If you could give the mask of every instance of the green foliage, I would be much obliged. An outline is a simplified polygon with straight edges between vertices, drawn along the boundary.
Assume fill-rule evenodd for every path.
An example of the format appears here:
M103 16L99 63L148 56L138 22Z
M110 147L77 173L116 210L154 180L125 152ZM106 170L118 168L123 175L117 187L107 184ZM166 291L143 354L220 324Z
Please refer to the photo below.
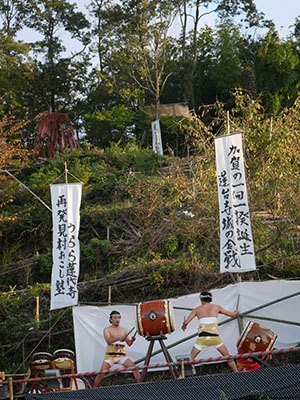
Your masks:
M2 254L1 264L1 268L0 271L3 272L7 270L8 265L12 263L14 259L19 258L19 255L15 253L17 253L21 246L21 242L18 242L8 245L8 243L5 243L4 246Z
M88 244L87 246L83 247L81 251L83 263L83 264L88 266L87 270L92 271L90 270L95 270L100 267L103 267L103 261L108 252L109 248L109 241L107 240L101 240L97 238L92 238Z
M163 239L163 243L162 244L163 250L167 258L170 258L175 255L174 254L178 248L178 244L179 245L177 237L174 236L170 234L168 236Z
M275 115L279 113L284 107L289 106L294 102L298 94L299 88L299 56L296 45L291 39L285 42L281 42L275 29L271 28L262 46L258 49L255 67L256 68L257 88L262 93L266 110L269 114Z
M64 181L64 166L66 161L70 173L84 182L81 210L80 237L81 249L80 302L107 301L106 290L95 290L90 281L102 282L121 276L125 281L142 282L145 296L156 298L170 297L195 291L208 279L213 286L219 270L219 233L218 204L213 140L215 131L222 135L226 133L227 109L219 102L204 111L201 117L195 115L189 120L169 121L176 136L178 128L190 146L192 157L157 156L151 149L142 149L133 142L124 146L113 142L105 151L86 145L83 150L69 151L41 165L29 165L16 176L37 193L50 206L49 184L61 175L60 181ZM231 132L243 132L243 139L252 227L258 270L246 277L263 280L273 276L284 279L299 277L299 192L300 162L298 149L300 126L300 100L272 119L266 118L260 101L253 99L238 89L234 95L235 105L230 114ZM13 220L0 219L0 246L1 272L5 272L1 280L0 308L0 328L6 342L11 343L11 336L17 344L22 340L20 329L24 331L34 324L35 297L40 296L42 305L41 320L49 320L49 290L52 261L51 252L52 235L51 213L19 185L2 185L3 194L12 199L0 209L2 215L15 215ZM138 290L129 290L118 284L113 293L116 302L137 301ZM15 348L9 347L8 353L1 358L5 364L13 356L15 366L18 362L18 356L13 354ZM51 347L62 346L59 338L55 335ZM52 316L52 324L59 319L59 313ZM207 113L215 116L211 123Z

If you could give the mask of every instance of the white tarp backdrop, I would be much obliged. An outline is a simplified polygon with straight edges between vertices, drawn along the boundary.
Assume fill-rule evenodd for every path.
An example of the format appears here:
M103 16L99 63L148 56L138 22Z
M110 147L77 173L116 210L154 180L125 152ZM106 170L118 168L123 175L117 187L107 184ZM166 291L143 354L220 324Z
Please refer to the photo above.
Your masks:
M228 135L215 138L217 177L219 201L220 229L220 272L243 272L257 269L256 268L248 202L242 143L242 137L241 133Z
M80 221L79 209L81 201L82 187L82 183L72 183L70 184L59 184L51 185L52 218L53 220L53 261L51 285L51 310L57 309L78 304L78 296L77 283L79 275L80 250L78 237Z
M84 306L73 307L73 314L77 367L77 373L99 371L104 357L106 345L103 335L103 328L109 325L109 314L114 308L122 314L121 323L128 331L135 326L135 306L121 305L108 307ZM238 302L240 312L245 312L257 307L300 291L300 281L280 281L254 282L242 282L212 291L214 303L219 304L230 311L235 310ZM166 347L197 332L198 322L195 318L188 326L184 333L181 329L183 319L188 315L189 311L176 309L176 307L194 308L200 304L198 293L171 299L174 309L175 331L167 336ZM298 295L251 313L251 315L262 316L300 323L300 316L299 309L300 295ZM291 325L252 318L243 317L243 327L250 319L270 329L279 336L275 348L288 348L294 346L300 342L300 326ZM231 355L237 353L236 342L239 336L238 322L235 320L220 326L220 334ZM134 361L146 356L149 341L138 335L132 347L127 347L128 356ZM174 347L169 350L172 359L176 362L176 355L189 355L197 337L193 338ZM206 348L201 353L201 358L214 357L221 355L215 348ZM164 355L161 353L150 359L150 364L159 363L165 363ZM219 315L218 323L229 318L225 316ZM159 350L160 346L156 343L153 351Z

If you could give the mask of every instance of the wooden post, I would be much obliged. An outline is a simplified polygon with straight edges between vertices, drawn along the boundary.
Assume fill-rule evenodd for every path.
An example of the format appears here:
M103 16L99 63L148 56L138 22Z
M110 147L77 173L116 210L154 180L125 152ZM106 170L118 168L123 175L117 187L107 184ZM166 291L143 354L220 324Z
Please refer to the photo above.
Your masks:
M185 377L184 361L182 358L181 365L181 371L182 379L186 378Z
M49 311L49 331L48 342L48 346L50 349L51 341L51 311Z
M39 296L36 296L36 320L37 327L39 328L39 321L40 323L39 318Z
M111 285L109 285L108 290L108 304L110 307L111 303Z
M13 384L12 377L10 377L8 378L9 382L9 386L10 400L13 400Z
M229 111L227 111L227 133L229 136L230 132L230 124Z
M68 176L67 178L68 171L67 166L67 162L64 163L65 167L65 182L67 185L68 181Z
M110 229L111 228L107 227L107 240L109 243L110 239Z

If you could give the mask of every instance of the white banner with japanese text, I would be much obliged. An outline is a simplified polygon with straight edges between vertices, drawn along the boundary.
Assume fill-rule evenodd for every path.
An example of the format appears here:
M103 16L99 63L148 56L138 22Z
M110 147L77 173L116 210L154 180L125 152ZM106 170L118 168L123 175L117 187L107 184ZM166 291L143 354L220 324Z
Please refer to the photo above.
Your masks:
M51 185L52 216L53 224L53 263L51 285L51 310L76 305L78 302L78 296L77 285L79 274L80 250L78 237L80 222L80 216L79 211L81 202L82 188L82 183L72 183L70 184L55 184Z
M160 124L159 120L156 120L151 123L152 129L152 137L153 151L158 154L163 155L163 151L161 133Z
M244 164L242 141L242 137L241 133L215 137L216 160L220 224L220 272L243 272L257 269L256 268L254 249L250 220Z

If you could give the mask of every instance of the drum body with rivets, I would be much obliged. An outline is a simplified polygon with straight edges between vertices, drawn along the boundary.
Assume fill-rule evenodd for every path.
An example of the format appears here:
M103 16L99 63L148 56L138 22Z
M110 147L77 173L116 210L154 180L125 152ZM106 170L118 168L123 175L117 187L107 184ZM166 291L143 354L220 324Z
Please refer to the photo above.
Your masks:
M136 307L136 328L139 335L144 336L153 336L166 334L170 334L175 330L174 321L173 308L172 303L168 300L159 300L155 301L151 301L143 303L139 303Z
M33 354L32 359L32 363L31 361L32 366L40 370L44 369L48 369L50 368L49 365L51 365L52 357L53 356L49 353L43 352L40 352Z
M53 354L53 361L55 365L58 369L70 369L72 363L73 364L75 360L75 354L73 351L66 349L58 349L60 350L56 350Z
M259 324L252 321L249 321L243 330L237 342L237 346L238 350L240 350L244 353L257 352L264 351L268 351L272 350L276 342L278 336L273 332L269 329Z

